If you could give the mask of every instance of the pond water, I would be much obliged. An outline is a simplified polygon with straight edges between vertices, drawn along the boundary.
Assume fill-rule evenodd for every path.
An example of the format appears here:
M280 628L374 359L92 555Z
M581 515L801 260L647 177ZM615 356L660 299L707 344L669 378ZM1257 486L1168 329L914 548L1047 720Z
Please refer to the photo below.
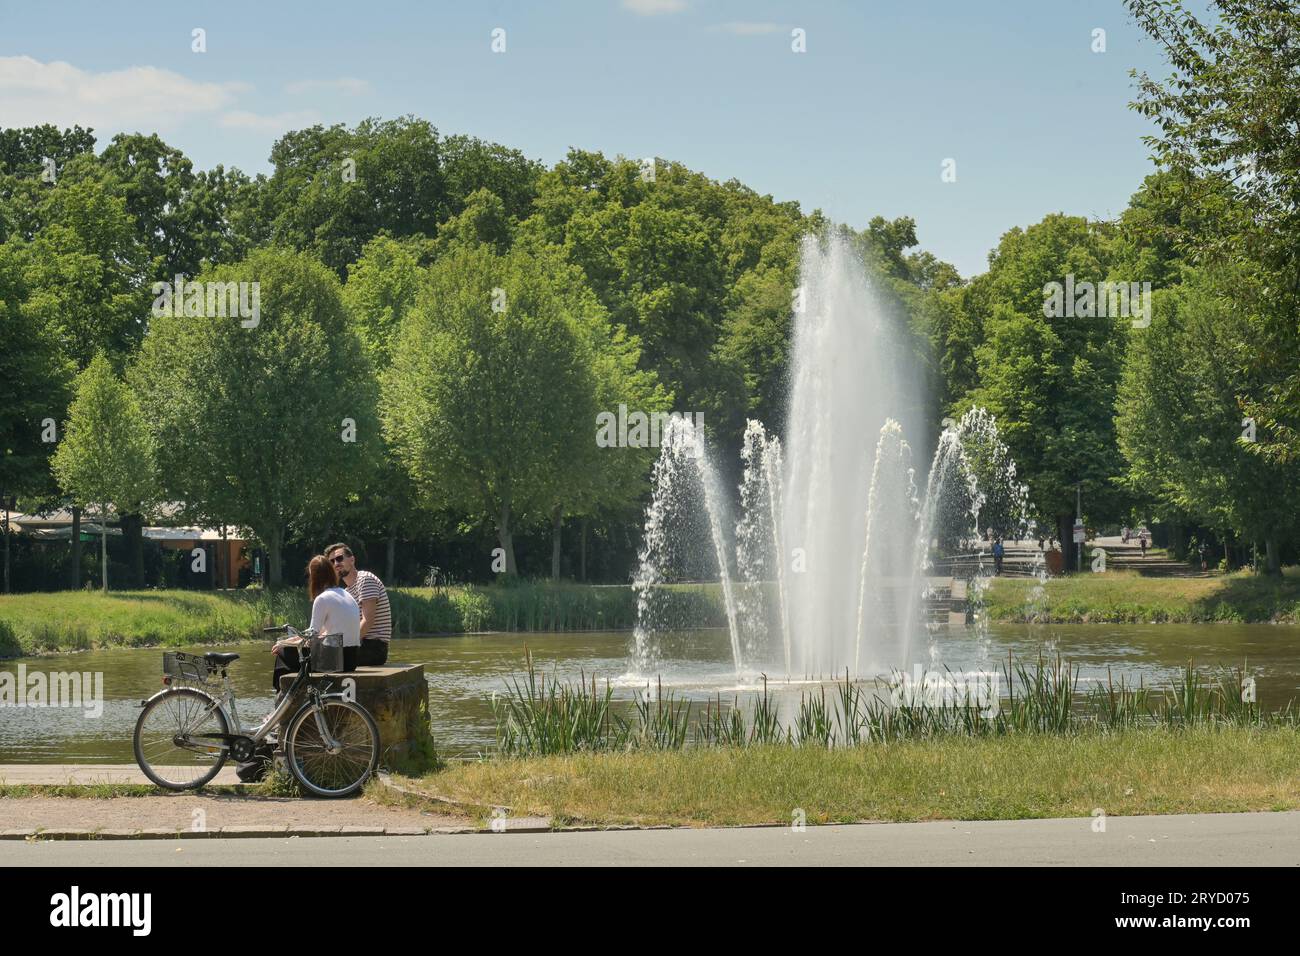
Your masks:
M967 630L938 631L932 648L937 666L960 671L1004 663L1008 652L1031 665L1040 653L1060 656L1081 667L1080 691L1112 674L1155 687L1168 686L1190 659L1208 673L1215 667L1242 667L1255 678L1258 700L1266 711L1300 699L1300 627L1265 625L994 625L983 648ZM478 754L492 748L496 734L490 699L523 671L525 646L540 670L567 679L596 676L601 688L608 679L619 697L631 699L647 684L646 678L628 673L628 632L586 632L582 633L484 634L394 640L390 661L425 664L435 738L442 753L453 756ZM161 688L161 648L100 650L66 655L0 661L0 672L73 672L102 674L102 714L93 707L0 707L0 763L132 763L131 737L140 701ZM677 697L701 702L721 696L724 705L753 694L757 674L740 683L730 671L731 652L726 631L701 630L680 634L665 645L665 659L656 672ZM269 650L251 643L229 648L242 654L231 670L245 723L253 722L272 707ZM783 710L816 681L773 681L768 686Z

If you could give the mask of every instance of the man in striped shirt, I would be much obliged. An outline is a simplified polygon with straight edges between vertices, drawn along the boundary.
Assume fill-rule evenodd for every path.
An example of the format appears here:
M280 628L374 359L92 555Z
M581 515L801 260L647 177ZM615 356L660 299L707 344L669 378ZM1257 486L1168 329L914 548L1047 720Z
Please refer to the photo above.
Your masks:
M357 660L358 666L381 666L386 663L391 635L391 610L386 588L380 579L372 572L356 569L354 555L347 545L340 543L329 546L325 553L336 571L340 582L361 608L361 646Z

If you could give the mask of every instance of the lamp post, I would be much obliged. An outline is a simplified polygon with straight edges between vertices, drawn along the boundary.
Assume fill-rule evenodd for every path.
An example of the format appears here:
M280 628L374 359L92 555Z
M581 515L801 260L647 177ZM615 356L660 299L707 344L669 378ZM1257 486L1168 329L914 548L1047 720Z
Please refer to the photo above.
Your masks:
M16 505L16 498L6 493L0 488L0 504L3 504L3 587L5 595L11 593L10 576L10 512Z
M1076 484L1076 529L1082 528L1083 525L1081 513L1081 483ZM1079 535L1076 536L1077 571L1081 574L1082 566L1082 547L1083 541Z

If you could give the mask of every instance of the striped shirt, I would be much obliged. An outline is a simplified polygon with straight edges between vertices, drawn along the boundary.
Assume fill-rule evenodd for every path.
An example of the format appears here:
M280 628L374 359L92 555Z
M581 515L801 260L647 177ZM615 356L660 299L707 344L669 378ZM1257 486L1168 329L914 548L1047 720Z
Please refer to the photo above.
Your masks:
M388 595L385 587L379 578L371 572L359 569L356 573L356 580L347 586L347 590L360 606L367 599L376 598L374 615L364 639L390 641L391 637L391 613Z

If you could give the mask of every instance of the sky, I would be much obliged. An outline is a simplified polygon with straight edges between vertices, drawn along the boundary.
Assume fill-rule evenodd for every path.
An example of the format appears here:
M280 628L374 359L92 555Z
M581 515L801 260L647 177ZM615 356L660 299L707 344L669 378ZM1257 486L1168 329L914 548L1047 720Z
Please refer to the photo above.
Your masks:
M1153 127L1127 106L1134 97L1132 67L1162 78L1169 72L1158 46L1142 34L1119 0L843 0L587 0L443 2L204 2L58 3L0 0L0 126L76 123L94 128L101 147L119 131L156 132L204 169L219 164L268 173L270 147L285 130L414 113L446 134L465 133L510 146L550 165L574 147L639 158L653 156L678 161L717 180L737 179L756 190L861 229L875 215L914 217L921 246L969 276L985 271L988 253L1010 227L1030 225L1052 211L1112 219L1153 169L1143 138ZM194 31L202 29L205 51L195 51ZM1097 30L1104 30L1105 52L1095 52ZM802 31L804 52L794 52L795 30ZM944 182L945 160L956 177Z

